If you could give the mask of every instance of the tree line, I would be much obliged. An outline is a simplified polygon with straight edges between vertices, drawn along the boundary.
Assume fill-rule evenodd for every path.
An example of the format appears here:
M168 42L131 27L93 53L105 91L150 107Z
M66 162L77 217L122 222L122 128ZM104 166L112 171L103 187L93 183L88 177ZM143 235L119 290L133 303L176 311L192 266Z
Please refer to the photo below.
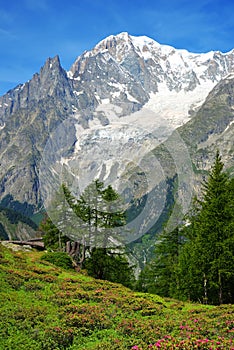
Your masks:
M159 237L156 245L153 259L144 269L141 273L138 282L138 289L142 291L154 293L167 297L213 304L234 303L234 179L229 177L224 170L224 165L218 151L214 163L207 179L202 183L202 194L201 198L195 198L191 211L180 225L171 232L164 230Z

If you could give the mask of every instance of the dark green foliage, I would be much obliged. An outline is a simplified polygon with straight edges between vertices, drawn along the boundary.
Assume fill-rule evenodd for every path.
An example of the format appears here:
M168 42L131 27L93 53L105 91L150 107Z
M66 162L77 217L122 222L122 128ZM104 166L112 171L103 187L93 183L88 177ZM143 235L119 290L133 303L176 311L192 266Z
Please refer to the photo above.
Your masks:
M118 209L119 195L110 185L104 189L104 184L98 180L95 180L85 189L79 199L75 198L64 183L61 189L69 206L78 219L75 223L77 226L74 230L74 237L79 247L79 252L73 258L80 267L85 267L90 275L96 278L122 283L127 286L131 286L134 279L132 270L125 256L118 251L111 250L106 248L110 243L112 236L121 226L125 224L125 216L124 212ZM63 249L65 244L69 239L55 226L49 217L41 225L41 230L44 231L43 239L45 246L54 250ZM70 220L63 222L64 214L61 209L57 214L60 219L60 227L66 226L66 229L74 224L74 217ZM115 240L119 236L115 234ZM72 252L68 248L67 252ZM89 258L85 259L88 254Z
M2 208L6 208L10 209L15 212L22 214L22 216L27 217L31 217L33 214L35 210L35 208L33 205L29 204L26 202L22 203L14 199L12 195L8 194L0 201L0 205Z
M0 221L0 240L4 239L2 240L8 240L8 238L9 238L7 233L2 223Z
M85 262L85 267L89 275L93 277L98 279L102 279L123 284L123 285L128 287L132 287L134 281L133 268L129 264L125 256L117 253L109 252L103 248L94 248L91 253L90 258L87 258Z
M104 189L102 193L102 197L103 199L106 203L104 210L106 210L102 212L103 217L103 221L102 226L106 228L113 228L122 226L126 224L126 220L125 213L117 208L113 203L114 203L120 199L120 197L118 193L109 185L106 189Z
M47 252L41 256L41 259L49 262L57 266L65 269L69 269L73 268L72 260L70 256L64 252Z
M42 209L38 212L37 212L30 217L33 222L39 227L39 226L43 220L44 218L45 213L45 209Z
M4 214L7 218L11 224L17 224L20 222L22 222L26 224L35 230L39 227L30 219L30 218L23 215L19 212L17 212L12 209L7 208L3 207L0 206L0 211L4 213Z

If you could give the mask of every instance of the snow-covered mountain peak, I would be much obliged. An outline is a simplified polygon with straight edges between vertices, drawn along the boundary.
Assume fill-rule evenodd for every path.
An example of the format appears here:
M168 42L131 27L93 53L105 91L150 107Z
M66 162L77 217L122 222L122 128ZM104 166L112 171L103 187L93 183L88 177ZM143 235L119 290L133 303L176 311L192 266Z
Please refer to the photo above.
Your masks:
M190 59L197 61L203 62L213 58L214 54L221 55L225 55L218 51L216 52L212 51L205 53L192 53L185 49L177 49L172 46L158 43L157 41L149 37L145 36L133 36L126 32L123 32L116 35L111 35L101 41L95 46L93 50L87 52L86 56L103 52L109 51L118 62L118 57L115 57L115 53L121 51L127 54L130 49L135 50L139 55L139 52L146 61L150 56L153 57L157 54L158 58L165 59L165 56L176 56L186 61Z
M111 35L101 41L91 50L79 56L68 73L68 77L73 81L75 95L80 99L88 101L95 107L109 103L123 107L123 115L140 110L145 104L167 123L169 119L174 128L187 121L196 109L200 106L214 86L227 75L234 72L234 50L224 54L218 51L212 51L205 53L192 53L184 49L177 49L169 45L162 45L153 39L146 36L133 36L126 32L115 35ZM105 123L109 121L105 119Z
M177 49L168 45L162 45L153 39L146 36L133 36L125 32L115 35L111 35L101 41L91 50L86 52L77 59L78 61L90 58L102 54L107 61L112 59L123 67L130 66L130 60L133 67L135 66L135 60L141 61L141 65L146 67L150 72L156 74L160 82L162 73L165 76L173 75L177 80L187 74L196 76L197 79L200 83L200 79L206 80L210 80L218 82L222 77L228 74L233 67L231 67L230 56L234 57L234 50L224 54L218 51L213 51L205 53L192 53L184 49ZM71 72L74 73L77 69L76 61L71 68Z

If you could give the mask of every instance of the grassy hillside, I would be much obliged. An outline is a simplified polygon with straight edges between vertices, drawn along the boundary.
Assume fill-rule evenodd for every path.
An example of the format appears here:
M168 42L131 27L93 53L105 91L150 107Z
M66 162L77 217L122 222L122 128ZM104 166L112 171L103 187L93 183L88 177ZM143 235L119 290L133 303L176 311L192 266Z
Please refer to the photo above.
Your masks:
M104 281L95 280L83 274L78 273L73 270L64 270L40 259L42 253L34 252L12 252L0 244L0 350L55 350L59 349L82 350L90 350L157 349L234 349L234 323L233 314L234 308L231 304L217 307L179 302L174 300L166 300L154 295L133 292L123 286Z

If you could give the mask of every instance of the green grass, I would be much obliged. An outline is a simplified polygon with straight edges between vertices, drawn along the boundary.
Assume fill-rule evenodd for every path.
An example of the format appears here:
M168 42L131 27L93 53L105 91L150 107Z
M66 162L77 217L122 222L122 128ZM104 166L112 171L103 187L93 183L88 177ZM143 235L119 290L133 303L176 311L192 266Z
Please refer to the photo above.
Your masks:
M60 349L77 350L84 350L163 349L234 349L233 334L234 334L233 305L225 305L218 307L180 302L176 300L164 299L156 295L140 293L135 293L121 285L93 279L83 273L65 270L41 259L43 253L33 252L12 252L0 244L0 350L56 350Z

